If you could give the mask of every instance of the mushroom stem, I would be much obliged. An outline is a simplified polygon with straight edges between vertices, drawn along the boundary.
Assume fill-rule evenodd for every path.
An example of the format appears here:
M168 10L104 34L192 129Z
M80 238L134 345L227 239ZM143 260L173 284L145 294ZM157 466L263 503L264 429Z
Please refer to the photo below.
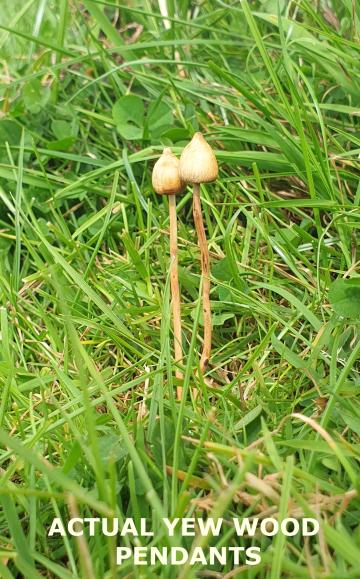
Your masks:
M174 351L175 363L181 363L182 359L182 337L181 314L180 308L181 304L178 276L178 256L177 233L176 197L175 195L168 195L169 203L170 231L170 255L171 259L170 270L170 279L172 299L173 328L174 338ZM177 399L181 401L182 395L182 387L177 385ZM176 367L175 375L177 379L181 380L183 376L182 372Z
M204 226L202 215L200 195L200 184L194 182L193 187L193 211L194 221L198 239L198 242L201 254L202 287L203 299L203 315L204 331L203 348L200 360L200 371L204 373L211 354L212 328L211 315L210 292L210 259Z

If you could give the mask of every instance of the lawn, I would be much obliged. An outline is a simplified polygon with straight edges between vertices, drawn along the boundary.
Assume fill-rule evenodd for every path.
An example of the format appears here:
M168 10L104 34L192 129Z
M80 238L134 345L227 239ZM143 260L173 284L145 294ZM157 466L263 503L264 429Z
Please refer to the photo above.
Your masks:
M358 236L360 221L360 4L351 0L203 0L103 0L3 0L0 5L0 546L0 578L149 578L343 579L360 577L360 389L360 256ZM201 202L211 261L212 356L204 373L199 366L204 334L200 255L193 218L191 186L177 197L179 278L181 293L183 363L174 362L171 308L168 198L153 192L151 170L165 146L178 156L198 130L217 154L219 178L200 187ZM118 565L116 546L134 547L183 548L191 555L198 548L260 547L261 559L257 565L246 564L244 553L236 563L230 551L225 562L166 565L154 560L139 566L131 556ZM65 524L74 517L132 520L138 529L144 519L153 536L105 536L99 530L79 536L48 534L55 517ZM234 519L317 518L321 529L314 537L256 534L237 537ZM219 536L182 536L179 525L171 538L163 518L224 520ZM182 387L182 401L176 400L176 387Z

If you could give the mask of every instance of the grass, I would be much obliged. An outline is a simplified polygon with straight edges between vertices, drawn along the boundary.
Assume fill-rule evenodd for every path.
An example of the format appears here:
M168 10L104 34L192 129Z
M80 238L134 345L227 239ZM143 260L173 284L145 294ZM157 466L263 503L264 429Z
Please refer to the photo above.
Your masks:
M31 0L0 5L1 116L0 121L0 281L1 315L0 376L2 395L0 406L0 577L76 577L151 577L342 578L358 577L360 565L359 502L360 412L359 391L359 218L360 12L357 4L346 0L228 2L112 2ZM205 378L197 376L202 333L200 259L192 218L190 189L178 200L180 280L183 300L184 399L176 403L170 310L167 201L152 192L151 167L165 144L179 154L196 129L202 131L216 152L221 172L216 183L201 187L201 196L212 262L213 356ZM214 566L137 567L129 560L120 567L115 562L116 538L85 534L82 539L46 535L54 517L79 516L148 518L156 538L138 538L137 545L176 546L238 546L232 517L317 516L321 525L320 534L307 540L282 536L245 538L243 544L261 546L261 563L255 567ZM220 538L167 537L161 517L223 517L227 523ZM158 7L167 3L169 28ZM135 544L131 537L122 539L124 547Z

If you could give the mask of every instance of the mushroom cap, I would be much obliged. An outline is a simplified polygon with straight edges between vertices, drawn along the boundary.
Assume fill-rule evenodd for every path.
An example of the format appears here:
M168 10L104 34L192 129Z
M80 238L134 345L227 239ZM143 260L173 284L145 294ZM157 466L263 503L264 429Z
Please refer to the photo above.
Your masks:
M197 131L194 135L191 141L184 149L180 158L180 178L186 183L201 183L210 182L216 180L218 176L218 164L214 152L201 133Z
M184 185L180 178L179 171L179 159L172 153L171 148L165 147L162 154L153 167L152 176L152 184L155 191L161 195L174 195L183 191Z

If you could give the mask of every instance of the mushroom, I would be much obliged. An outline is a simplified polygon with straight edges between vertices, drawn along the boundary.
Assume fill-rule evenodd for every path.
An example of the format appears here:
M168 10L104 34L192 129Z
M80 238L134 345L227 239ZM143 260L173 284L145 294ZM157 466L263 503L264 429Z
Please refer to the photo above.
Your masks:
M171 258L170 273L170 278L172 301L173 329L174 337L174 351L175 361L178 365L182 360L182 337L181 314L181 303L178 276L178 256L177 233L176 198L176 194L180 193L184 190L184 185L179 176L179 160L168 147L164 149L162 154L154 166L152 174L152 184L155 191L159 194L168 196L169 204L170 232L170 254ZM182 387L177 385L177 399L181 401L182 395ZM177 379L182 380L183 375L180 369L176 368L175 375Z
M200 195L200 183L206 183L216 180L218 175L218 166L216 158L212 149L206 141L201 133L197 131L194 135L191 141L184 149L180 158L180 177L183 182L193 184L193 213L195 226L198 238L198 242L201 254L201 267L203 282L203 310L204 332L203 347L200 362L200 371L204 372L208 364L211 353L212 329L210 295L210 259L202 215Z

